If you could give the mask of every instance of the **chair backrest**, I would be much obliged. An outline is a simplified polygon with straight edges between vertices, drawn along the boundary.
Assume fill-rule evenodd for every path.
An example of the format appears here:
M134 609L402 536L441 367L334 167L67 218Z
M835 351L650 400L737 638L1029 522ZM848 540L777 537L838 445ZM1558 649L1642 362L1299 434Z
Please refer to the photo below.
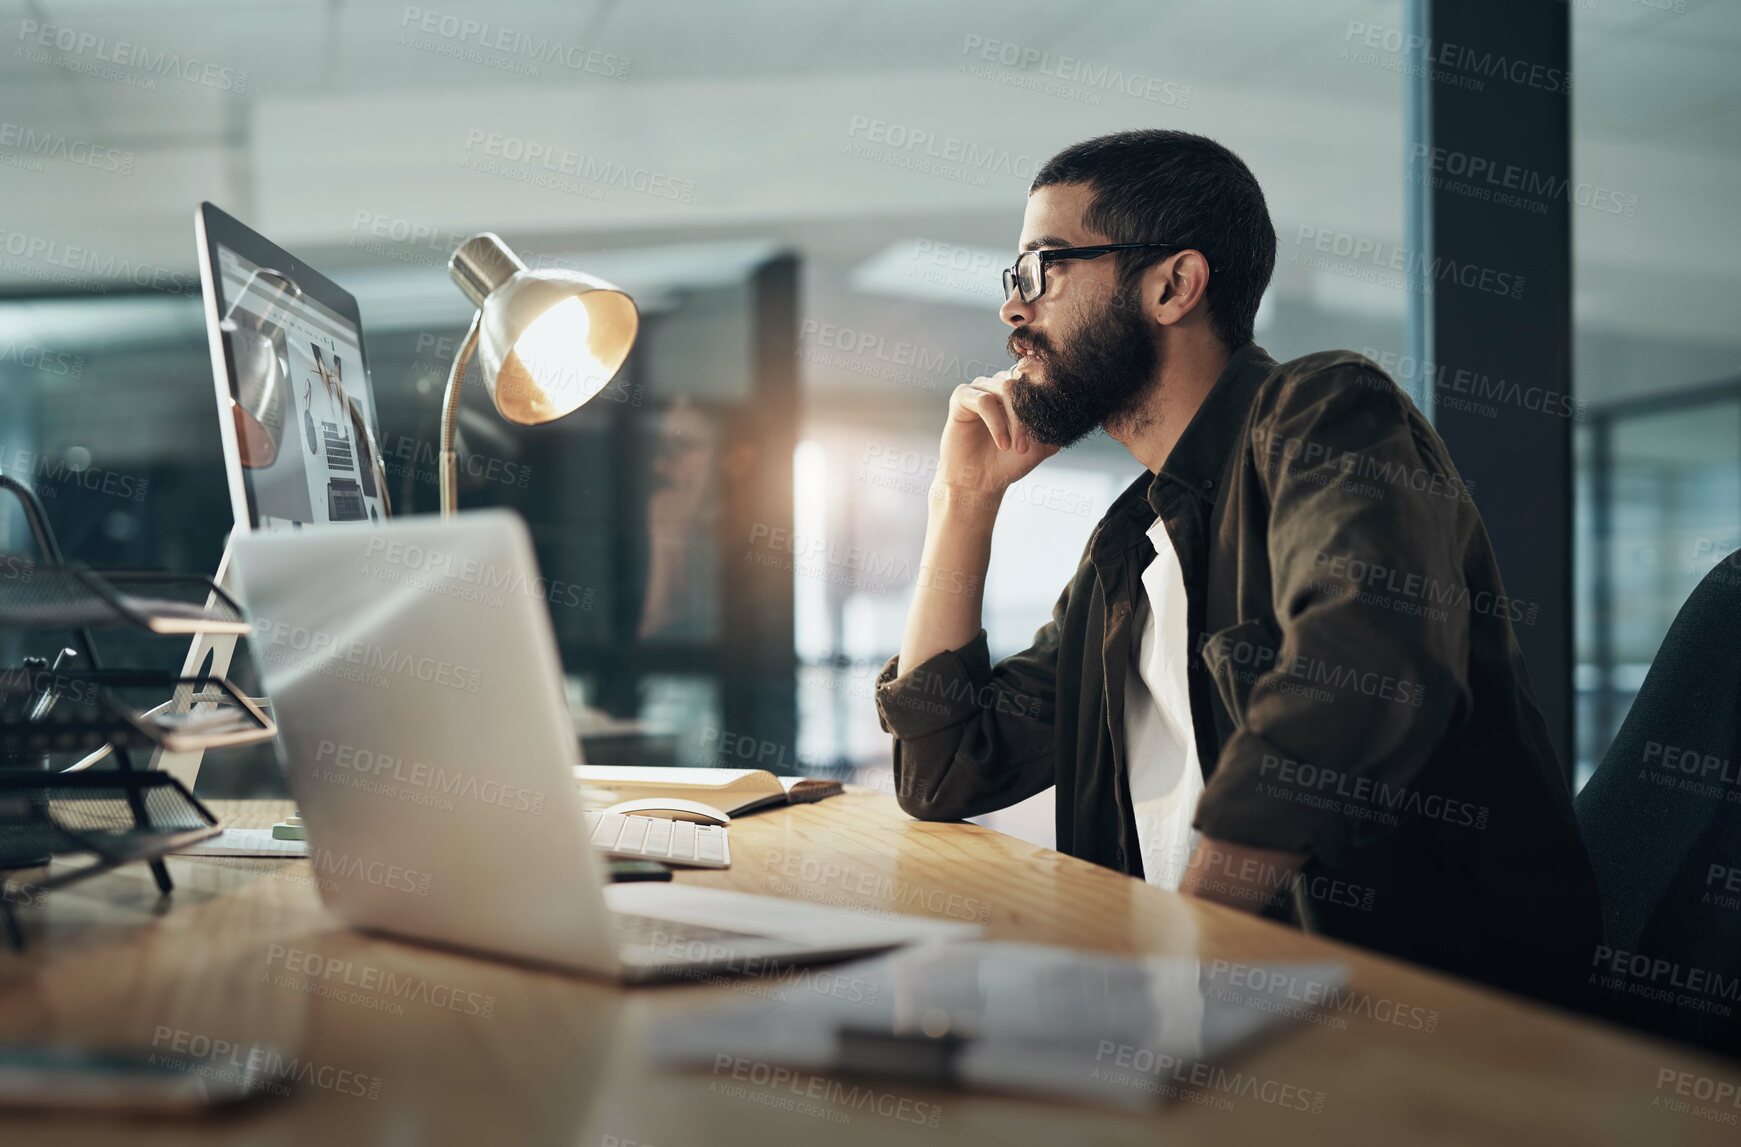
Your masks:
M1614 742L1575 805L1597 879L1604 912L1606 945L1592 962L1592 991L1612 1017L1663 1034L1734 1052L1741 1051L1741 551L1734 552L1710 571L1681 607Z

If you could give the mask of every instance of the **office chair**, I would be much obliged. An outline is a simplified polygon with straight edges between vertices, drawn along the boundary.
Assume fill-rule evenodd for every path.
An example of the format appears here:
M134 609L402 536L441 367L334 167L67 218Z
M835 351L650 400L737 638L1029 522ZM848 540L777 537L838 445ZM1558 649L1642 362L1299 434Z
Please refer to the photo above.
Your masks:
M1610 1018L1727 1053L1741 1055L1741 875L1730 871L1741 866L1741 551L1736 551L1710 571L1680 608L1613 743L1575 807L1598 882L1608 947L1649 961L1625 960L1628 970L1616 980L1612 960L1592 962L1593 994Z

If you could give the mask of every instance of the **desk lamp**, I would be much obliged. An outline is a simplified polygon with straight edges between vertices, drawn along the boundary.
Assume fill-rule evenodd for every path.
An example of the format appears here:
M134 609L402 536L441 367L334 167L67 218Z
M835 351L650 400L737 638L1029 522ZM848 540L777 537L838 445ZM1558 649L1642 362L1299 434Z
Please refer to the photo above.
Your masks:
M478 354L482 379L502 417L519 425L537 425L560 419L586 403L613 380L633 345L638 331L638 311L630 296L611 284L580 272L550 269L530 270L496 234L485 232L463 242L448 262L450 274L477 310L450 369L442 406L439 461L441 514L451 516L457 509L457 459L455 444L461 382L474 353Z

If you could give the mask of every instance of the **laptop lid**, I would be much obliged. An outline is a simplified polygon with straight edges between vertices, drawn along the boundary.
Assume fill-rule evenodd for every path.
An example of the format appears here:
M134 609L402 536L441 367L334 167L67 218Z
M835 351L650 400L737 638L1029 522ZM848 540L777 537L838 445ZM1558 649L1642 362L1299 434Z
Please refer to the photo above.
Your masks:
M453 518L411 517L378 524L313 526L288 534L258 532L232 540L239 595L251 614L261 677L280 729L279 752L308 830L317 883L327 906L353 926L564 967L614 975L618 967L615 940L604 902L602 863L591 850L572 770L581 758L563 694L560 663L528 530L510 510L485 510Z

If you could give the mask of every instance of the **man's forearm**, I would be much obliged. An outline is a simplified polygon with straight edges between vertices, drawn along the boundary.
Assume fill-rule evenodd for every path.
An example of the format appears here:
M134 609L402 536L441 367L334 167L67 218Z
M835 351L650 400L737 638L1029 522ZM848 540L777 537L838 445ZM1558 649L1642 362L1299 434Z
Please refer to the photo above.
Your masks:
M1288 887L1307 858L1304 854L1236 844L1203 836L1193 851L1179 887L1180 892L1256 913L1260 912Z
M987 494L939 482L931 490L926 535L914 593L900 648L897 671L903 674L940 652L962 647L975 637L982 625L984 579L989 563L992 535L1002 494Z

